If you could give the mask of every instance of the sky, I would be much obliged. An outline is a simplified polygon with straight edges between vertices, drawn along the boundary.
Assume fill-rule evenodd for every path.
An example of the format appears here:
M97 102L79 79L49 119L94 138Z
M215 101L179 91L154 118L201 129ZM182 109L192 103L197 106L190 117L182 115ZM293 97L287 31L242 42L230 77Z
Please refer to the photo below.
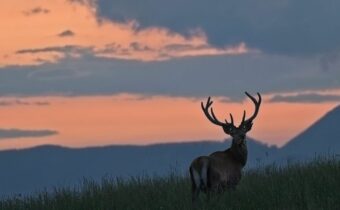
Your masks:
M270 145L282 146L340 103L340 98L340 6L340 2L335 0L251 0L239 1L233 0L217 1L212 4L204 0L150 0L146 1L132 0L14 0L0 2L0 150L24 148L47 144L75 147L102 146L116 144L144 144L204 140L221 140L228 138L221 128L208 122L199 105L211 95L216 116L222 121L232 113L236 123L240 122L244 109L250 115L255 107L243 92L247 91L255 96L257 92L261 93L263 100L260 111L248 136Z

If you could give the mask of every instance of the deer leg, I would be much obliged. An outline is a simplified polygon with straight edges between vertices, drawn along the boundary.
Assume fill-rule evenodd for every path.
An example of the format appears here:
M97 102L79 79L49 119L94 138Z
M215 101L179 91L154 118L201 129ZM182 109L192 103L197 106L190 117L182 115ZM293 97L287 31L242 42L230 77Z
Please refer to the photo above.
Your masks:
M192 184L192 189L191 187L192 191L192 201L194 204L197 199L199 195L200 191L200 187L197 187L197 185L193 179Z
M201 186L202 183L201 183L199 174L192 168L190 168L190 174L192 186L191 188L192 194L192 203L194 204L196 201L199 195Z

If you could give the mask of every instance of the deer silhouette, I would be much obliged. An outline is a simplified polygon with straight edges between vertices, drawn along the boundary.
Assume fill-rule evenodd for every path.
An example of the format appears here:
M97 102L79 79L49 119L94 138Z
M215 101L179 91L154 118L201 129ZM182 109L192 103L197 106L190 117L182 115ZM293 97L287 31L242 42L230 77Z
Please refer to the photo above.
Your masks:
M258 92L258 101L253 96L246 92L244 93L251 99L255 106L255 110L253 114L250 118L246 119L246 111L244 111L241 124L237 128L234 124L234 120L232 114L230 114L230 124L226 119L224 123L217 119L211 106L213 102L210 97L208 99L205 105L201 103L203 112L210 122L223 128L224 132L232 137L231 147L223 151L217 151L207 156L200 156L193 160L189 168L192 185L192 198L193 204L198 197L200 192L201 191L208 194L208 199L211 192L220 193L224 192L227 189L235 189L241 178L243 168L246 164L248 151L246 141L246 133L251 130L254 120L258 114L261 103L261 96Z

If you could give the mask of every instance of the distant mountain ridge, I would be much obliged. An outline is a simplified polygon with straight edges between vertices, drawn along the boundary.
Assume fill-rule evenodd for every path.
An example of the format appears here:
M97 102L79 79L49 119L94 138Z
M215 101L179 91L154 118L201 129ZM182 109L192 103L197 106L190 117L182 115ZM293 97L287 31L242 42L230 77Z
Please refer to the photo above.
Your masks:
M144 146L114 146L98 147L79 149L73 149L50 145L20 150L12 150L0 152L0 166L1 170L0 177L0 195L4 195L12 193L27 193L47 187L56 186L65 186L73 185L80 182L83 177L93 178L95 180L99 180L104 176L112 176L127 177L145 175L166 175L173 171L183 174L187 172L190 162L196 157L202 155L207 155L215 151L223 150L229 147L230 141L227 140L223 142L209 141L182 143L175 143L159 144ZM265 159L268 154L275 153L277 148L267 146L252 139L248 140L249 154L249 158L248 167L256 166L259 160Z
M326 155L340 154L340 106L338 106L327 113L313 124L290 141L280 149L280 157L295 159L300 160L308 158L312 158L321 154Z

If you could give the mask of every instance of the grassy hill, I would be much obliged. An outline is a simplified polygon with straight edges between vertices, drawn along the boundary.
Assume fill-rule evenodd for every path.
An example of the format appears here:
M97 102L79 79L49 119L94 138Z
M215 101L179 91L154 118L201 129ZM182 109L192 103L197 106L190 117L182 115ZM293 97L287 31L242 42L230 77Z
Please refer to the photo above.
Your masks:
M238 188L234 191L227 192L220 196L215 196L207 203L203 194L199 203L200 209L340 209L340 161L333 158L331 159L319 159L310 163L289 165L283 168L277 167L275 165L246 172ZM102 179L101 183L96 182L89 180L84 180L79 186L67 188L57 188L52 192L40 192L35 195L27 197L16 196L0 200L0 209L13 210L104 210L123 209L121 210L162 209L191 209L190 190L190 180L185 176L181 176L174 174L165 177L155 177L151 178L145 177L132 177L128 180L113 179L108 177Z

